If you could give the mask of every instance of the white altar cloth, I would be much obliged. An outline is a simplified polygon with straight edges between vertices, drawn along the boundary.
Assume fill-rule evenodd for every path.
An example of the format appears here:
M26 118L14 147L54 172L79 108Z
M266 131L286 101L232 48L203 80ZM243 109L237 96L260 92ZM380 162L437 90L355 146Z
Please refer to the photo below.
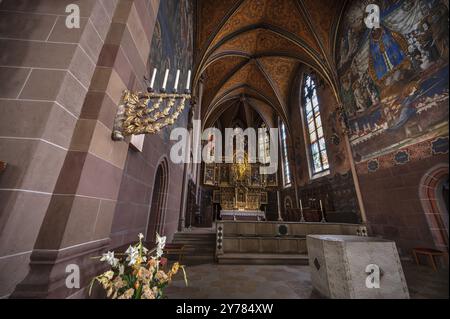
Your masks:
M265 219L265 212L258 210L221 210L221 217L223 217L227 216L235 218L236 217L255 217L259 219Z

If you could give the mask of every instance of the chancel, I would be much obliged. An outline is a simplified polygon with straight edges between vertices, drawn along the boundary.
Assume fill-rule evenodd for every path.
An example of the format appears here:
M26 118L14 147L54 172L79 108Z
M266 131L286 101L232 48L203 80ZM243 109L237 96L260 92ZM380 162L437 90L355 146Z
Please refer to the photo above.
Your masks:
M449 179L448 94L448 0L343 0L46 0L32 1L0 0L0 298L224 299L397 298L448 298ZM204 316L221 310L185 302L176 312Z

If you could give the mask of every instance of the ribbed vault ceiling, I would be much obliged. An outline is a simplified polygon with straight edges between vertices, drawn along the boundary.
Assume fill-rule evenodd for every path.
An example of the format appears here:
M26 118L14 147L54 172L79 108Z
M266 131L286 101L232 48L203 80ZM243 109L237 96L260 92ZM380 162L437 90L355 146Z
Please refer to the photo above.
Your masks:
M258 113L268 115L267 107L286 120L287 116L287 108L294 78L300 65L304 64L315 70L331 86L337 97L336 72L334 65L336 34L347 1L323 0L202 0L197 2L196 37L196 72L194 86L198 84L199 78L203 78L204 87L202 101L202 118L212 124L231 106L244 105L236 102L245 97L246 103Z

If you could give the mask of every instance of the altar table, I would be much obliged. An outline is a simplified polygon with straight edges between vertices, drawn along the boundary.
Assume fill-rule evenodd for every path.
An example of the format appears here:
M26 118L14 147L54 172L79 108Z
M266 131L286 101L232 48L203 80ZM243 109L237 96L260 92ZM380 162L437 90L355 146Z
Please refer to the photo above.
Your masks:
M265 212L258 210L221 210L220 215L223 221L224 220L254 220L256 221L265 220Z

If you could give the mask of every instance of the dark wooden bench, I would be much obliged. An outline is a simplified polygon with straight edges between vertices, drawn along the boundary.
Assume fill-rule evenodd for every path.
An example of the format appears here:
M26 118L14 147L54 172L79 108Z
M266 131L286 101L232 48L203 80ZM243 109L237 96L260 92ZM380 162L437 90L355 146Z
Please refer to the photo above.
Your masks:
M428 248L414 248L413 250L413 254L415 261L417 265L421 265L420 264L418 256L421 255L427 256L434 271L437 271L437 267L435 258L438 257L442 257L446 254L442 251Z
M163 251L164 251L164 255L165 254L168 256L178 255L178 261L181 265L182 261L182 260L185 254L185 246L181 244L166 244Z

